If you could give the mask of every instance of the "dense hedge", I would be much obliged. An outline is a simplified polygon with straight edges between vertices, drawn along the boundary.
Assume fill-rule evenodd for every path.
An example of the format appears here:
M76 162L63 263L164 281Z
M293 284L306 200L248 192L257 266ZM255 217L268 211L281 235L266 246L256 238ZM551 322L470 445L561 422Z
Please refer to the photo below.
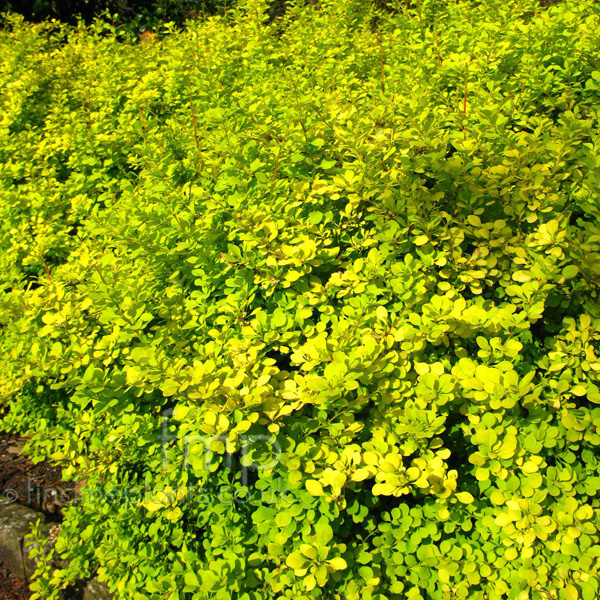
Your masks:
M600 270L598 125L600 112L600 13L593 0L568 1L544 10L534 0L423 1L396 14L379 13L359 0L291 6L285 19L264 28L265 1L245 0L230 22L218 17L155 41L124 43L109 24L78 30L8 21L0 35L0 323L0 388L4 427L34 436L27 449L36 460L50 459L84 490L67 512L54 551L70 567L53 571L41 559L35 585L38 598L56 598L58 588L96 571L121 598L136 599L501 600L594 600L599 594Z

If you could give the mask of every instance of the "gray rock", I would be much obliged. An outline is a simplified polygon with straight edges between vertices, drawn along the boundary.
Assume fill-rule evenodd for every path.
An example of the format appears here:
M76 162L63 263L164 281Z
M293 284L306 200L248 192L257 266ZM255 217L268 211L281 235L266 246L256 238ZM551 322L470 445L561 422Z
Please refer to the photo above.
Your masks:
M37 543L33 541L24 542L23 547L23 559L24 569L27 581L29 582L36 568L39 559L38 556L31 558L29 556L30 550L37 547ZM41 530L46 536L54 526L50 523L42 525ZM52 545L49 541L44 548L44 553L48 552Z
M42 530L47 534L53 526L51 523L45 523L45 518L42 514L12 502L6 498L0 496L0 559L14 575L29 580L36 568L37 558L29 558L28 551L36 543L32 542L25 543L25 536L30 533L32 525L40 518L42 525ZM86 583L80 583L72 589L66 590L61 596L65 600L115 600L108 590L107 586L96 579L92 579ZM58 560L56 565L62 568L68 568L67 564L60 564ZM48 550L50 546L50 541L44 551Z
M114 600L114 596L110 593L107 587L104 583L100 582L96 579L93 579L88 582L84 592L83 600Z
M23 555L23 548L25 536L30 533L31 527L39 518L44 522L44 517L39 513L0 497L0 560L17 576L25 579L27 575Z

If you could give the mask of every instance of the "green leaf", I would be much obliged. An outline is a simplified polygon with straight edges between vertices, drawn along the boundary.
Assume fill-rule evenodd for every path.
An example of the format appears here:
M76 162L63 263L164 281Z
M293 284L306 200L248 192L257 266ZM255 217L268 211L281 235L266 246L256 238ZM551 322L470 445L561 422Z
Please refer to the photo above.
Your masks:
M272 319L271 324L272 322L273 327L277 327L277 328L285 326L287 322L287 317L285 312L279 308L277 308L274 313Z
M285 276L285 280L291 283L292 283L298 280L302 275L302 273L298 271L295 271L291 270L293 271L288 271Z
M199 581L197 576L194 572L188 571L185 574L184 578L186 585L196 588L200 586L200 581Z
M386 321L388 316L388 312L387 309L383 306L378 306L376 310L376 315L378 319L382 321Z
M329 524L326 520L320 519L315 526L316 539L318 543L323 546L327 546L333 538L333 530Z
M161 385L161 390L164 396L171 396L177 393L179 389L180 385L177 381L170 379L166 379Z
M513 273L512 278L516 281L520 283L524 283L528 282L532 280L532 277L530 273L526 271L517 271Z
M575 265L567 265L562 271L562 275L566 280L571 279L575 277L579 272L579 268Z
M459 501L460 502L464 504L468 504L473 503L475 499L474 499L473 495L468 492L459 492L455 494L455 496Z
M282 528L286 527L288 525L292 522L292 518L290 514L287 512L279 512L276 517L275 519L278 526Z
M314 480L308 480L306 483L306 488L309 493L313 496L320 496L324 495L323 487L318 481Z
M300 552L310 560L316 560L318 555L317 550L314 546L307 544L302 544L300 547Z
M336 557L327 561L327 564L331 566L334 571L336 571L343 570L347 568L347 564L345 560L341 557Z
M286 565L291 568L295 570L299 570L303 569L310 563L305 556L299 551L295 551L288 556L286 560Z
M578 600L579 596L579 594L578 590L575 586L571 584L567 584L566 589L565 587L566 596L567 600Z

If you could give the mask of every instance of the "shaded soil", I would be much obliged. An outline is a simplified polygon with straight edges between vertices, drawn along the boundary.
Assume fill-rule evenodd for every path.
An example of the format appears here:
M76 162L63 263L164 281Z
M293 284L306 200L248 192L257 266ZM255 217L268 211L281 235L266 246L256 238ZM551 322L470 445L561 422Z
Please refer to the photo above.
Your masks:
M0 432L0 494L11 501L28 507L44 514L47 522L61 523L62 519L62 508L76 498L76 484L62 481L61 470L42 462L36 464L21 453L27 440L14 434ZM0 561L0 600L28 600L32 594L25 580L15 576Z
M30 598L31 593L25 580L16 577L0 562L0 598L3 600L26 600Z
M44 513L48 521L61 522L61 508L68 504L75 496L75 483L62 481L61 471L44 463L35 464L26 457L20 454L27 439L8 433L0 433L0 494L13 501Z

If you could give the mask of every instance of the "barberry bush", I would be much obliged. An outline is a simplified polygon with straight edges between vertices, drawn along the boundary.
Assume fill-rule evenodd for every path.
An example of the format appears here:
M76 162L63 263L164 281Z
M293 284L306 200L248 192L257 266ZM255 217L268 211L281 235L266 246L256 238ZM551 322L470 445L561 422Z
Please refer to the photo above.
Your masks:
M245 0L233 11L138 44L108 22L77 28L5 18L0 50L0 391L3 428L30 436L29 455L58 465L80 492L68 510L52 552L40 562L33 585L36 598L57 598L61 588L96 573L119 598L139 600L457 600L596 600L599 592L600 447L600 158L600 8L593 0L569 0L547 8L532 0L420 0L385 11L359 0L291 2L284 17L265 24L266 1Z

